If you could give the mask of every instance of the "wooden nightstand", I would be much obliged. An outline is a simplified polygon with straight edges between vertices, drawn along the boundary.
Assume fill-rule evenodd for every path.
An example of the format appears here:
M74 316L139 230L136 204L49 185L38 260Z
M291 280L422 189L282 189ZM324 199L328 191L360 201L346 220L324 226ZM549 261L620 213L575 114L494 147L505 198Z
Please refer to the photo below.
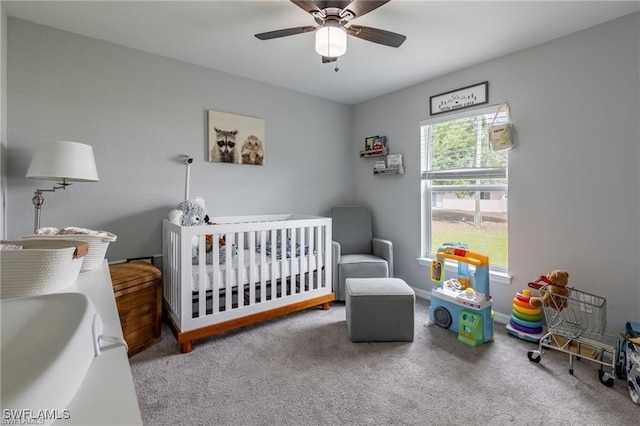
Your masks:
M126 263L111 265L109 269L123 333L129 347L128 356L130 357L146 349L159 341L161 336L162 286L161 273L159 269L147 262L136 261Z

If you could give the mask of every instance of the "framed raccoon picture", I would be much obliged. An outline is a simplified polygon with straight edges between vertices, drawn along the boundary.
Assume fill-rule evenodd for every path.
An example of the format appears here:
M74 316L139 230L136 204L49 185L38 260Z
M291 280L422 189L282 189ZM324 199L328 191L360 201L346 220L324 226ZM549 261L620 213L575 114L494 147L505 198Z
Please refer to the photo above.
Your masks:
M208 110L208 127L209 139L208 145L209 162L215 162L257 165L263 165L265 153L265 124L263 119L210 110Z

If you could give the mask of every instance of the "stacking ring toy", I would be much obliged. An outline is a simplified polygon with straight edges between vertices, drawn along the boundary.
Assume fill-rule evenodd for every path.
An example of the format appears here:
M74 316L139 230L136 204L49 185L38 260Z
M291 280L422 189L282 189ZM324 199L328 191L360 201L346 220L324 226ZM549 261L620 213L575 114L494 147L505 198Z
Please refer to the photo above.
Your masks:
M514 310L512 312L512 316L525 321L529 321L534 322L543 320L542 319L542 314L535 315L531 315L523 314Z
M535 309L530 304L528 300L526 301L524 301L518 298L519 297L514 297L513 300L513 304L526 309Z
M526 315L534 315L539 314L540 310L540 308L530 308L522 307L517 305L513 305L513 310Z
M511 322L521 326L533 329L541 328L543 324L542 320L538 321L527 321L520 319L516 317L511 317Z
M542 332L542 326L538 329L530 328L522 326L519 325L511 321L510 324L513 328L519 331L530 334L538 334Z

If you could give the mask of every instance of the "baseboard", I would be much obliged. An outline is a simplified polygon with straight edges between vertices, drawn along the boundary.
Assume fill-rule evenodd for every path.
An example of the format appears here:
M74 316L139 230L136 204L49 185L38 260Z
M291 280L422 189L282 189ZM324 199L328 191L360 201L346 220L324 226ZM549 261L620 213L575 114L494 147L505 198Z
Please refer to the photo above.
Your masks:
M416 295L416 297L427 300L430 300L430 296L431 296L430 292L425 290L412 287Z

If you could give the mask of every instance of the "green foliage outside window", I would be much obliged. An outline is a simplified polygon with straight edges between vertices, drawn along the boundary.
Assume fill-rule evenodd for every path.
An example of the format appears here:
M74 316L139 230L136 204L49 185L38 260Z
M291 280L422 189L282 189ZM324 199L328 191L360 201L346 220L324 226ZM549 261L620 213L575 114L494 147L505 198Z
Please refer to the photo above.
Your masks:
M494 151L490 149L487 137L487 130L493 119L495 110L483 114L430 124L423 127L424 149L423 167L431 173L426 179L430 190L424 194L430 197L438 196L439 204L433 198L426 203L431 206L430 245L432 255L442 243L449 241L459 241L467 243L472 250L489 255L492 266L506 268L508 264L508 251L506 197L506 185L507 151ZM492 168L503 171L501 177L483 175L483 170ZM492 211L491 202L497 203L502 198L502 211ZM452 198L460 200L458 204L448 201ZM487 189L481 189L484 185L493 186Z

